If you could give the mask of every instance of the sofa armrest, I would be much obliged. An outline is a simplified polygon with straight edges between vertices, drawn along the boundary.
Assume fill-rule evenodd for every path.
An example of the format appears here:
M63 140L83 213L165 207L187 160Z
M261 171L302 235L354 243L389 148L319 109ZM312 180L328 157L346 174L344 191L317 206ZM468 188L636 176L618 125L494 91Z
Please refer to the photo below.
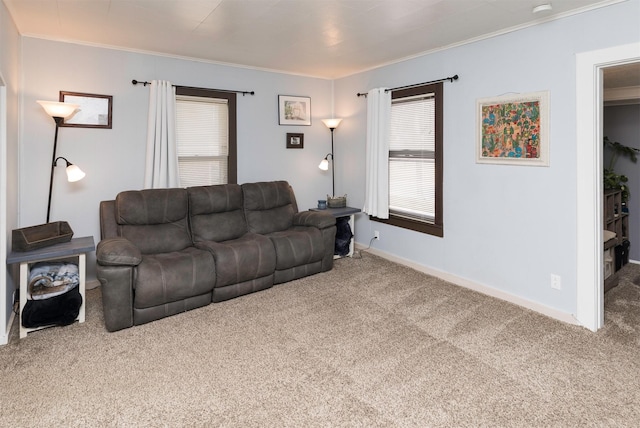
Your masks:
M333 259L335 243L336 227L336 218L328 212L324 211L302 211L294 214L293 223L294 226L299 226L314 227L320 230L324 244L325 252L322 262L321 271L327 271L332 269L333 265Z
M311 211L302 211L294 214L293 223L294 226L308 226L315 227L322 230L335 225L336 221L335 217L327 212Z
M135 267L131 266L105 266L98 264L96 268L97 272L97 278L101 284L101 289L103 308L104 321L107 330L111 332L119 330L133 326L133 301L134 297L133 280Z
M125 238L118 237L101 240L98 244L96 250L96 256L98 264L104 266L137 266L142 260L142 256L140 251L135 245Z

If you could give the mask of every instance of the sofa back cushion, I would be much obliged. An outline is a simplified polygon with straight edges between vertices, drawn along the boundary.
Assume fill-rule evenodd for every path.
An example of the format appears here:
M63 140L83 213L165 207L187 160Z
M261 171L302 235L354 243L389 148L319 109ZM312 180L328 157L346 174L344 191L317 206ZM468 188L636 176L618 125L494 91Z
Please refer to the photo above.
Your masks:
M119 237L118 230L118 225L116 221L115 210L115 200L110 200L106 201L101 201L99 207L100 225L101 239L114 238Z
M242 185L245 215L249 231L255 233L262 234L266 234L289 229L293 224L293 216L297 211L297 207L291 187L286 181L247 183Z
M115 214L119 236L126 238L139 248L142 254L152 254L179 251L192 245L188 227L188 208L187 193L185 189L148 189L137 191L127 191L119 193L115 200Z
M243 209L242 187L237 184L226 184L222 185L201 186L188 188L189 208L193 242L212 241L220 242L239 238L248 232Z

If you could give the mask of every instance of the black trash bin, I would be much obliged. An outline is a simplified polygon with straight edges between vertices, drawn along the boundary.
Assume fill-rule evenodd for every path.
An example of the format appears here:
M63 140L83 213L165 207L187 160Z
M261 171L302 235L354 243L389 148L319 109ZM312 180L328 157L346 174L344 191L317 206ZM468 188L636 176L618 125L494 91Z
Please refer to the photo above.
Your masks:
M351 241L353 236L349 222L350 217L337 217L336 220L336 233L334 253L336 255L342 256L346 256L349 254Z

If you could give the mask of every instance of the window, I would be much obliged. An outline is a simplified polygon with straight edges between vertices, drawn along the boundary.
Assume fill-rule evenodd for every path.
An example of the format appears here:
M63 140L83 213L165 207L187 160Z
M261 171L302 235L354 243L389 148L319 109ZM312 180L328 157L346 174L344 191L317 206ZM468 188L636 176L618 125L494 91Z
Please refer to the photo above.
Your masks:
M176 134L180 180L183 187L233 183L237 182L236 114L236 94L195 88L176 87Z
M389 220L375 219L374 220L442 237L443 233L442 210L442 83L394 91L392 95L389 160Z

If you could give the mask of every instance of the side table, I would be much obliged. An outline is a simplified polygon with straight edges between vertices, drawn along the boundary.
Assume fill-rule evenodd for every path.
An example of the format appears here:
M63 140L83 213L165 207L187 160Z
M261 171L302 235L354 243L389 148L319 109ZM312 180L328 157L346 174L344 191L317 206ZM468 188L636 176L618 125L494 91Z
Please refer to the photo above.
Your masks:
M29 332L48 327L26 328L22 326L22 313L26 304L28 291L27 289L29 273L29 265L41 261L49 261L74 257L78 257L79 283L79 291L82 298L82 303L77 320L82 324L85 320L86 254L95 250L94 240L93 236L84 237L71 239L69 242L62 243L30 251L21 252L13 251L7 256L7 264L11 264L20 263L20 309L19 313L20 333L20 339L26 337Z
M331 214L336 218L345 217L349 217L349 224L353 234L350 244L349 250L348 257L352 257L354 252L355 232L354 224L354 220L355 214L361 212L361 209L350 207L343 207L339 208L329 208L323 209L315 208L311 208L310 211L323 211L327 212ZM340 256L335 255L334 258L340 258Z

